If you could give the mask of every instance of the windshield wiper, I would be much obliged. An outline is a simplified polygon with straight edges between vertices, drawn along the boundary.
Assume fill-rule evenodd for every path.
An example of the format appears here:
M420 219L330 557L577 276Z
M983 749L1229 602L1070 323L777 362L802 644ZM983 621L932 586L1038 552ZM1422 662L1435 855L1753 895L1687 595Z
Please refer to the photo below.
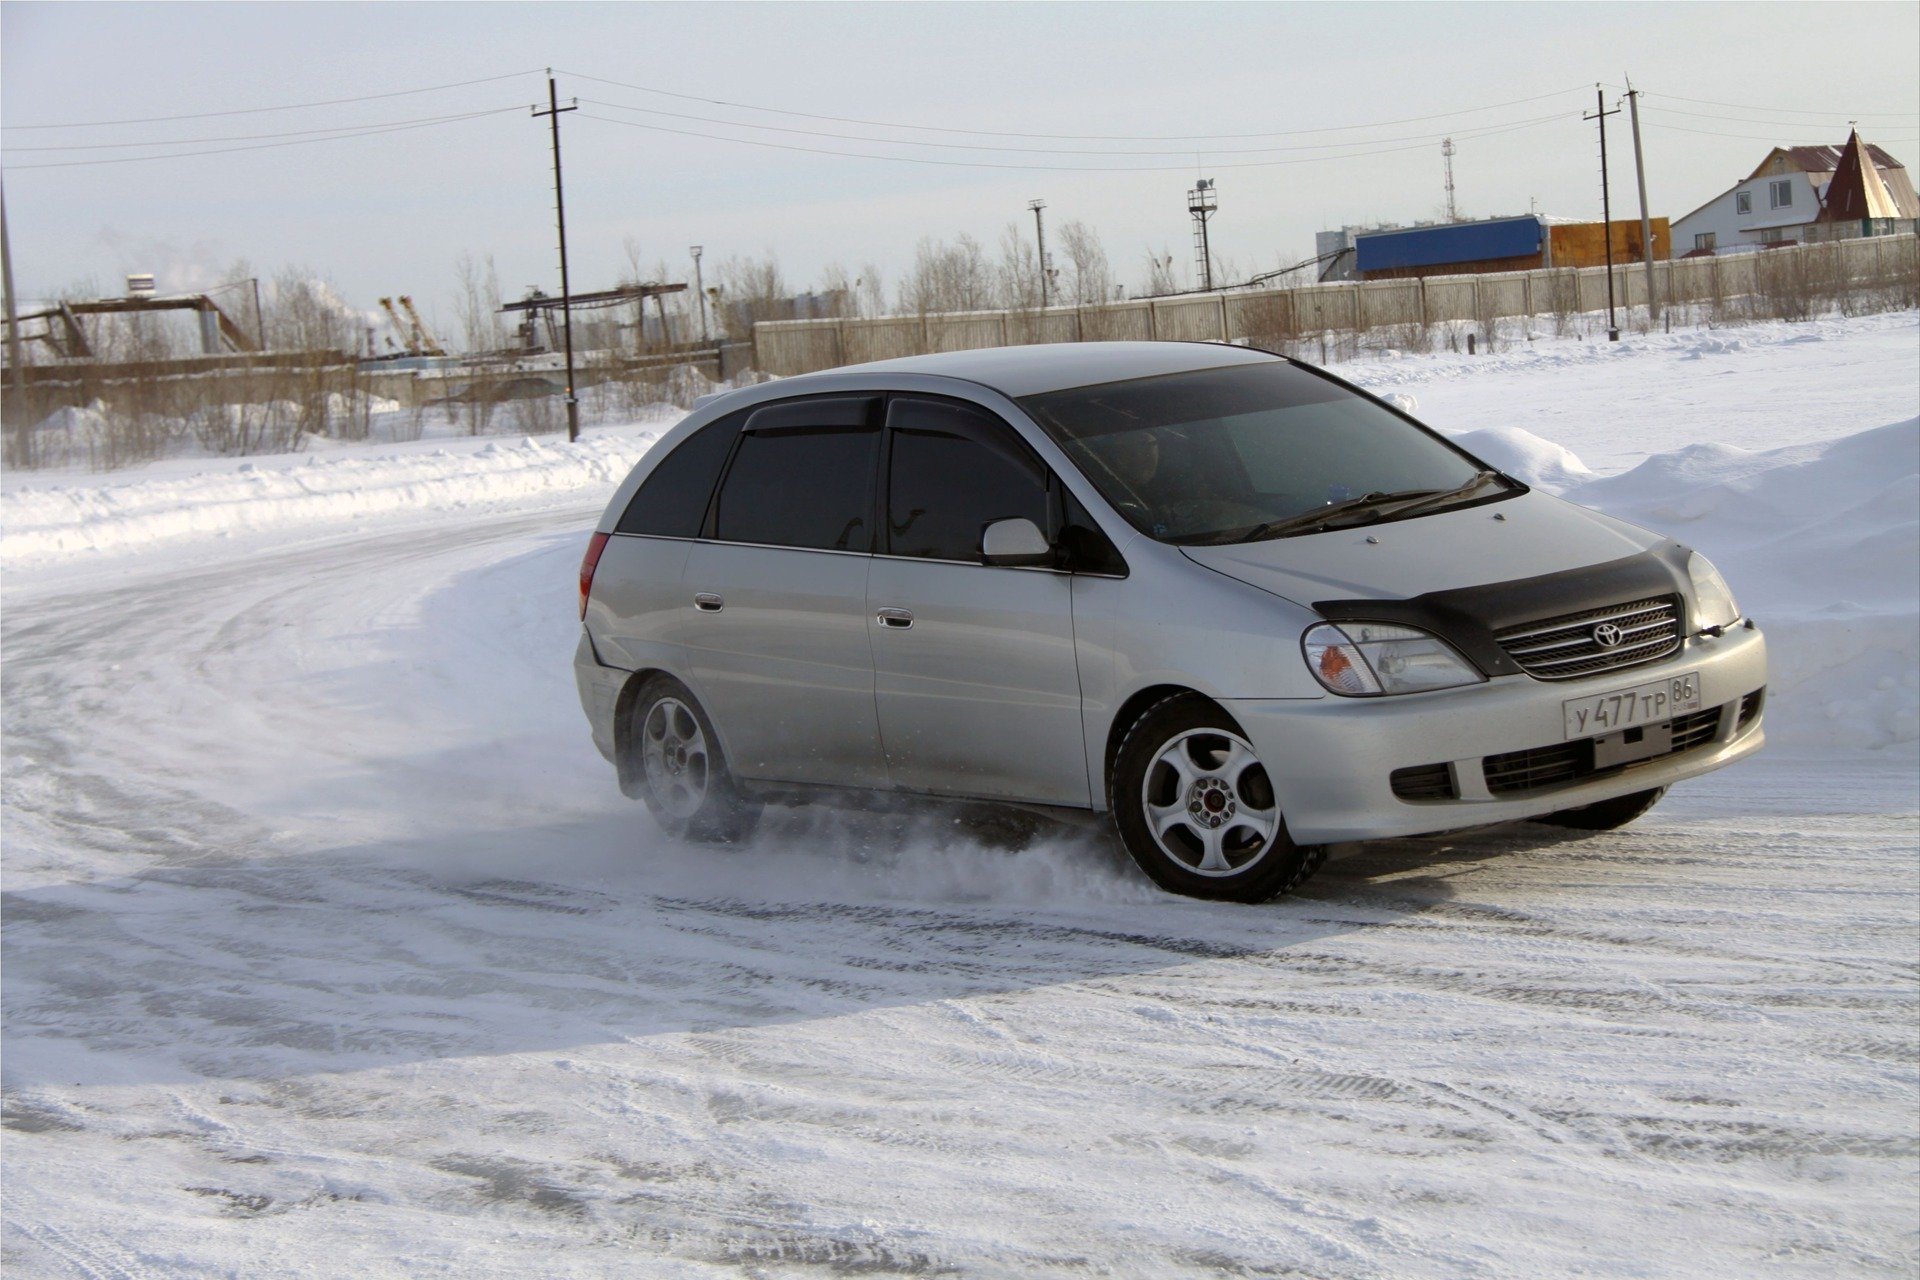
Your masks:
M1504 479L1498 471L1480 471L1463 484L1446 490L1424 489L1406 490L1389 493L1374 492L1327 505L1290 517L1264 523L1224 541L1239 543L1255 541L1310 529L1317 531L1334 526L1330 522L1362 513L1377 515L1400 515L1440 505L1471 494L1493 479Z
M1444 505L1456 499L1467 497L1494 480L1505 482L1505 477L1499 471L1485 470L1477 473L1463 484L1452 489L1422 497L1394 508L1391 514L1402 515Z
M1390 492L1373 492L1315 508L1297 515L1263 523L1223 541L1237 543L1256 541L1303 529L1322 526L1334 519L1364 511L1371 511L1389 503L1440 497L1442 492L1431 488Z

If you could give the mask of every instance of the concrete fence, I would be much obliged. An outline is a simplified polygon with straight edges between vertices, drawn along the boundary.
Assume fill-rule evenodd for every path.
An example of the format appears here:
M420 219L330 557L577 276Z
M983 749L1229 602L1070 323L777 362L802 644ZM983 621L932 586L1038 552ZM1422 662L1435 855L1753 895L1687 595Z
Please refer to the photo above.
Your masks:
M1079 307L757 323L753 331L754 362L760 371L781 376L924 353L1047 342L1138 340L1242 341L1269 347L1325 333L1456 326L1487 330L1499 319L1602 311L1607 306L1607 267L1308 285L1294 289L1237 291ZM1727 306L1758 296L1808 298L1817 309L1853 292L1907 281L1908 290L1920 271L1915 235L1840 240L1731 256L1655 262L1655 285L1664 305ZM1615 303L1622 308L1646 306L1646 265L1634 262L1613 268ZM1774 306L1763 314L1797 316L1794 306Z

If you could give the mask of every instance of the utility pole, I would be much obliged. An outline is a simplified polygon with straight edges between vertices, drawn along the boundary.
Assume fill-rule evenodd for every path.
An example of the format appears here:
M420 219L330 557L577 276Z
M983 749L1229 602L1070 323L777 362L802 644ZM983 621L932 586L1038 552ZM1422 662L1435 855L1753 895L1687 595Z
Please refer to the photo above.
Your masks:
M0 283L4 283L5 301L5 318L7 326L7 355L13 388L16 394L16 411L26 413L24 401L18 398L24 391L24 368L18 331L17 304L11 263L10 244L5 213L3 181L0 181ZM19 461L9 456L8 462Z
M706 298L701 273L702 245L690 246L690 253L694 264L695 286L698 299L701 329L701 337L703 344L710 341L710 334Z
M1647 195L1640 127L1637 105L1638 91L1632 88L1629 79L1627 92L1634 145L1635 162L1641 215L1642 242L1646 273L1646 287L1650 324L1659 321L1659 302L1656 289L1652 233Z
M1442 151L1444 166L1447 221L1451 223L1458 222L1453 171L1453 157L1455 153L1455 146L1451 137L1443 138Z
M566 379L566 402L569 442L577 442L579 435L579 415L575 381L573 338L571 326L570 291L566 243L559 126L558 115L565 111L577 110L577 102L566 108L558 108L555 82L548 68L549 110L543 113L534 108L533 116L550 118L554 170L561 281L561 299L565 337Z
M7 334L7 358L14 399L14 415L5 425L5 438L0 454L9 467L22 467L31 463L35 444L31 423L32 416L24 399L25 371L18 327L17 306L4 201L4 186L0 182L0 284L4 285Z
M1040 308L1045 311L1049 304L1049 284L1044 234L1043 213L1046 204L1044 200L1037 198L1029 201L1028 207L1035 214L1040 295Z
M1608 177L1605 118L1610 115L1619 114L1619 110L1607 111L1604 106L1604 96L1602 88L1596 84L1597 112L1582 119L1598 120L1599 132L1603 205L1603 224L1608 293L1608 341L1618 341L1619 333L1615 315L1615 288L1613 272L1613 257L1611 237L1610 196Z

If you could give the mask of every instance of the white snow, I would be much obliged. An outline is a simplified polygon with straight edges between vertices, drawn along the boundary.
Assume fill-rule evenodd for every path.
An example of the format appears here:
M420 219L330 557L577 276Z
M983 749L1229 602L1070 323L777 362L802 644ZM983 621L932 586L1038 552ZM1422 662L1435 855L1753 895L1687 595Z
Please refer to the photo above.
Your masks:
M1920 333L1912 315L1415 358L1343 367L1529 481L1673 535L1713 556L1773 646L1768 751L1682 788L1627 831L1567 842L1532 827L1344 849L1297 898L1231 909L1159 896L1099 833L1052 832L1018 852L981 843L947 816L777 815L749 848L715 851L664 842L590 746L571 683L575 565L605 494L670 418L586 438L342 448L311 457L155 464L136 476L9 476L0 495L4 701L5 1263L9 1275L740 1275L1901 1276L1920 1263L1916 819Z

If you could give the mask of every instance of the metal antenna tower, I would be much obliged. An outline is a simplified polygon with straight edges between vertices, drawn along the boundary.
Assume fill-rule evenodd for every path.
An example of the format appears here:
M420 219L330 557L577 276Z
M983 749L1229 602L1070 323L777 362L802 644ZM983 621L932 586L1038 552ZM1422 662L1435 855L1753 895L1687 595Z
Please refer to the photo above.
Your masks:
M1194 189L1188 192L1188 208L1194 222L1194 244L1203 291L1210 291L1214 288L1211 263L1208 224L1209 219L1217 210L1217 198L1214 179L1198 178Z
M1442 153L1444 162L1446 205L1446 216L1449 223L1458 221L1453 170L1453 157L1455 153L1455 145L1451 137L1443 138Z

